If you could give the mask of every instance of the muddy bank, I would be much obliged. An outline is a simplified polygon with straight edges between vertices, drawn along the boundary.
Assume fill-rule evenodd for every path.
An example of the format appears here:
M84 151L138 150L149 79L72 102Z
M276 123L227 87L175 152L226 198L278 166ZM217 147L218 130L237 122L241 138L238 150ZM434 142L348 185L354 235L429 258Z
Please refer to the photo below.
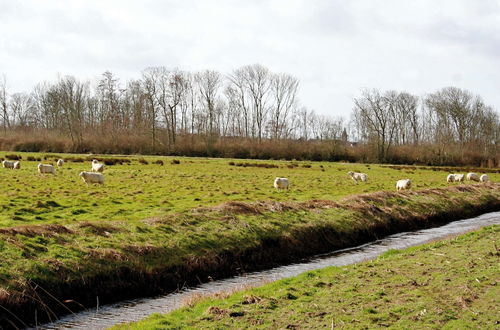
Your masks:
M228 203L215 208L198 209L194 212L224 216L241 214L266 218L271 213L295 212L300 215L315 211L326 218L319 224L303 225L273 236L267 235L251 248L240 248L244 245L235 236L233 247L217 253L186 257L176 265L168 267L157 265L151 269L119 266L111 272L95 274L91 279L64 281L63 277L47 283L33 283L28 280L23 291L0 291L0 304L11 312L2 311L2 327L6 328L36 322L41 322L82 308L79 304L89 307L95 307L98 296L100 304L108 303L130 298L158 294L174 290L186 284L195 284L248 271L257 270L291 262L316 254L361 244L390 234L440 225L452 221L500 210L500 184L458 186L450 188L421 190L416 192L396 193L384 192L354 196L337 203L329 201L313 201L302 203L259 202L255 203ZM348 218L334 218L338 211L348 211ZM347 225L339 226L339 221L348 221ZM159 246L153 253L162 253Z

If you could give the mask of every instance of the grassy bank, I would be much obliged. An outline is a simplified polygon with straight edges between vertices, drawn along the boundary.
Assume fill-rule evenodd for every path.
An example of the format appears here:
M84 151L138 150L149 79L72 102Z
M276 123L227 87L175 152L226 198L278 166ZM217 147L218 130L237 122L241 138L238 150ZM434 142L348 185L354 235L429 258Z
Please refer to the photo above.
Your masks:
M221 205L137 222L132 226L128 223L85 222L62 225L19 226L0 230L2 245L0 304L16 315L23 317L24 322L32 321L36 309L39 320L81 308L79 304L93 306L98 295L101 303L170 291L185 283L196 283L245 271L254 270L296 260L305 256L358 244L395 232L431 226L451 220L500 209L500 185L490 184L424 190L417 192L395 193L382 192L350 197L337 203L329 201L289 202L225 203ZM12 316L4 311L3 316L12 320Z
M66 224L84 221L119 221L131 223L149 217L186 211L195 208L215 205L229 201L253 202L259 200L284 201L306 201L314 199L338 200L349 195L382 191L394 191L397 179L412 178L414 189L447 187L446 177L448 171L464 173L467 169L451 168L407 167L398 166L391 168L375 165L315 162L235 160L225 159L120 156L99 156L85 155L0 152L0 158L11 156L21 156L21 170L0 169L0 180L3 192L0 196L0 227L39 224ZM94 157L108 163L105 170L106 186L86 186L78 175L81 170L90 170L90 161ZM66 164L54 177L38 175L36 167L39 162L54 163L57 158L66 158ZM278 193L273 188L274 177L288 177L291 183L290 191ZM369 183L356 185L346 174L350 170L368 173ZM492 181L500 183L500 170L495 169L496 173L488 173ZM477 169L479 173L488 169Z
M375 260L343 267L331 267L305 273L297 277L278 281L261 287L236 293L224 298L206 298L166 315L155 314L142 322L118 326L113 329L168 329L191 328L195 329L244 328L350 328L363 329L383 327L391 327L401 329L428 329L432 328L459 329L492 329L498 327L500 294L498 273L500 226L492 226L454 238L400 251L391 250Z
M22 324L14 315L26 322L32 322L36 314L39 321L95 304L97 295L101 304L133 297L156 294L175 289L184 283L192 283L289 262L310 255L365 242L390 233L429 226L455 219L500 209L500 184L446 184L446 172L439 169L401 168L385 168L375 165L273 161L269 162L189 158L146 157L103 157L103 161L117 165L106 165L104 186L85 186L78 177L78 172L89 168L89 159L97 156L74 155L18 154L23 158L21 170L0 169L0 177L4 194L0 195L0 305L8 310L0 310L0 325L8 325L10 321ZM68 160L56 176L41 176L36 173L37 158L49 163L62 156ZM277 192L271 187L274 176L287 176L293 185L289 192ZM414 192L394 193L394 180L410 177L414 183ZM346 174L349 169L369 173L368 184L354 184ZM500 180L500 173L489 173L493 181Z

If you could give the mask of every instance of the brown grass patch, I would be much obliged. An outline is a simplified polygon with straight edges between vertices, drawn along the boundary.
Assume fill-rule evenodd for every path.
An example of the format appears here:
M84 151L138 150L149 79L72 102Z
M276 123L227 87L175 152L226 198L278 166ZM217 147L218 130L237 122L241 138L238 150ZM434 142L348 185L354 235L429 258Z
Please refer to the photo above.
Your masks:
M117 165L122 165L125 163L129 164L131 163L130 159L124 158L106 158L104 159L103 160L104 164L110 166Z
M210 293L194 293L189 295L181 301L183 306L191 307L204 300L209 298L212 299L225 299L237 292L248 290L256 287L264 285L271 282L270 280L263 280L256 283L250 283L242 284L230 289L218 292ZM252 296L245 296L244 304L259 303L262 299L256 296L251 295Z
M11 160L22 160L22 156L21 155L11 154L6 154L5 157L6 159Z
M85 162L85 159L81 157L66 157L62 159L66 162L70 162L81 163Z
M116 250L111 248L104 248L102 249L98 249L90 250L88 254L89 258L92 259L102 259L114 261L124 261L128 260L127 256Z
M149 217L151 218L146 218L141 220L141 222L145 223L149 225L160 224L165 222L165 221L164 217Z
M299 202L289 202L267 201L249 202L233 201L225 202L219 205L212 207L195 208L194 212L199 213L212 212L214 211L229 214L246 214L259 215L265 212L279 212L294 211L318 209L323 209L339 207L339 204L333 201L327 200L309 200L311 201Z
M216 306L212 306L208 308L207 313L207 314L216 315L224 315L229 313L229 311L224 309L222 309Z
M47 264L49 264L52 269L56 271L61 271L66 269L66 267L64 263L57 259L51 258L50 259L46 259L43 261Z
M89 230L90 232L96 235L103 236L109 236L111 233L120 231L122 230L109 224L97 223L88 222L84 222L78 225L79 229L80 228Z
M228 163L230 166L245 167L249 167L268 168L279 168L279 166L275 164L265 163L259 163L241 162L236 163L234 162L230 162Z
M246 295L241 303L244 304L252 304L260 302L263 299L257 296L251 295Z
M62 225L54 224L47 225L32 225L20 226L9 228L0 228L0 234L8 235L13 236L19 234L30 237L34 237L39 235L44 236L52 237L58 234L69 233L73 233L73 231L66 227Z
M221 211L226 213L247 214L261 214L262 212L262 208L261 208L255 203L250 203L235 201L231 201L229 202L225 202L220 205L215 207L216 208L217 208Z
M143 256L156 254L163 253L165 252L165 248L151 245L140 246L134 245L130 245L123 247L123 250L128 253L130 253L134 255Z

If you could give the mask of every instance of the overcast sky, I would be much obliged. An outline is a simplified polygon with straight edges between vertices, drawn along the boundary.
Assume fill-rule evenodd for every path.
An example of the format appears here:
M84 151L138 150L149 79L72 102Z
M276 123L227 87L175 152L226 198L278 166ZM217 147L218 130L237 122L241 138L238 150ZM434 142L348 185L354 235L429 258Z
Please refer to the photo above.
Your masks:
M300 101L311 109L324 114L349 116L353 99L362 88L370 88L403 90L420 95L451 85L470 90L482 96L487 103L500 111L500 0L402 1L320 1L281 0L271 1L223 1L102 1L38 0L26 1L0 0L0 73L6 74L9 92L28 91L37 83L46 80L55 81L59 75L73 75L82 79L97 79L102 72L108 70L116 74L123 84L127 79L139 77L143 68L161 65L190 71L209 69L227 73L242 65L259 63L276 72L288 72L300 79Z

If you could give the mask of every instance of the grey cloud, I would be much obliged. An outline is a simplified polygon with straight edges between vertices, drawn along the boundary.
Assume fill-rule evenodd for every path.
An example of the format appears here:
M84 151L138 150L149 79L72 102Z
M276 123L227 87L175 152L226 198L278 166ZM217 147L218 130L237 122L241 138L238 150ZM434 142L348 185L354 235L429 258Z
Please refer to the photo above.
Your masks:
M481 28L470 26L453 21L447 20L443 20L443 21L435 23L426 30L427 34L432 38L436 39L441 42L448 42L460 46L460 45L465 46L470 52L480 52L497 59L500 58L500 24L495 28Z
M359 26L356 20L356 17L353 12L353 8L351 8L349 2L337 0L333 1L327 1L313 2L314 8L314 13L304 24L306 28L309 27L316 33L332 35L341 35L346 37L359 31Z

